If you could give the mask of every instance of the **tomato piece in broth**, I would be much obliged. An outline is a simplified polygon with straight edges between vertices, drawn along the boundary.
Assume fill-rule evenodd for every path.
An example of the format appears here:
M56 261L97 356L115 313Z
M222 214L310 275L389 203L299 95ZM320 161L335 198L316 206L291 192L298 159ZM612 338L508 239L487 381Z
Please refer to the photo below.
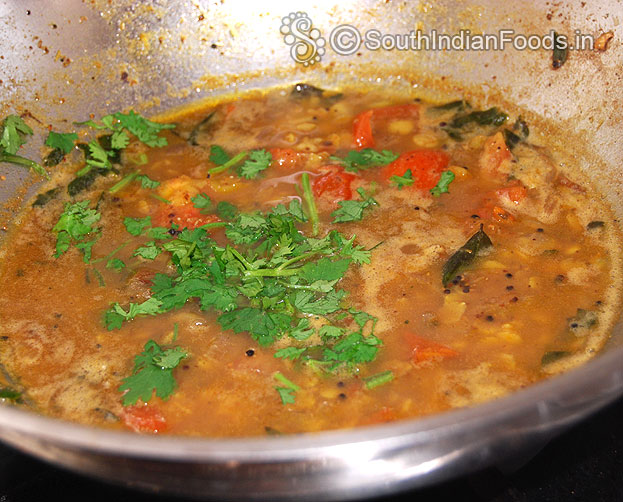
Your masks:
M384 179L388 180L393 176L404 176L409 169L414 180L413 186L418 189L427 190L431 189L436 186L441 176L442 171L448 166L450 159L446 153L440 150L435 150L424 149L407 152L401 155L394 161L386 166L381 173Z
M174 224L180 229L187 228L191 230L210 223L215 223L221 221L216 215L212 214L203 215L199 209L190 204L185 204L180 206L166 205L161 206L153 217L154 224L157 226L170 227Z
M354 174L345 172L341 166L333 165L327 165L320 169L322 174L314 180L312 184L315 197L325 196L330 198L332 202L336 203L343 200L348 200L352 199L352 194L351 183L358 177Z
M122 418L125 425L132 430L136 432L157 434L166 431L167 427L166 421L158 409L150 405L136 405L124 408Z

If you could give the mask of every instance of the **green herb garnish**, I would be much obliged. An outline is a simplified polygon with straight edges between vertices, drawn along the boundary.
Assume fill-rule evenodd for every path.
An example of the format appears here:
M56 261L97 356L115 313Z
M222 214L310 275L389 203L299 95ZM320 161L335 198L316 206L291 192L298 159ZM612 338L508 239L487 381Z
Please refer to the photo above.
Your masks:
M278 352L278 357L297 358L324 371L353 370L357 364L368 362L375 357L381 341L373 335L373 328L365 335L363 326L374 318L364 313L348 310L345 292L337 286L351 265L369 262L371 252L354 243L355 237L347 238L335 230L320 239L304 235L298 227L308 221L299 200L293 200L288 206L278 205L268 212L239 213L229 222L218 222L224 227L228 243L222 247L210 238L203 227L192 230L184 229L176 237L158 245L151 241L134 253L149 259L161 250L168 252L177 271L174 275L156 274L152 281L151 298L142 304L131 304L125 309L116 303L104 318L108 329L119 329L123 323L141 315L154 315L182 307L186 302L196 299L201 310L215 310L222 329L248 334L265 348L286 335L298 344L310 337L317 331L309 325L308 315L324 316L329 323L318 330L322 345L316 348L304 347ZM126 219L126 227L138 235L144 233L149 223L147 219ZM349 331L349 319L360 328Z
M200 193L190 199L193 203L194 207L200 209L202 214L209 212L212 208L213 204L210 197L204 193Z
M151 216L147 216L143 218L134 218L126 217L123 222L126 229L131 235L136 236L142 234L145 229L151 226Z
M292 382L280 373L278 371L274 376L275 380L284 385L284 387L275 386L275 390L278 392L282 402L282 404L293 404L295 401L295 393L300 390L300 387Z
M365 148L361 150L353 150L349 151L346 157L342 158L331 156L330 159L345 166L345 171L358 173L360 169L367 169L373 167L386 165L392 162L398 158L398 155L388 150L384 150L380 152L370 148Z
M106 326L109 331L115 329L120 329L123 322L131 320L138 316L151 315L155 315L161 312L162 302L156 298L153 297L140 304L132 303L129 304L128 312L126 311L117 303L114 304L111 310L105 313L104 321Z
M271 153L263 149L259 150L254 150L248 153L248 157L242 165L240 169L240 175L247 179L255 179L258 175L261 172L269 167L272 161L272 157Z
M377 201L367 194L363 188L357 189L358 194L362 197L362 201L350 200L346 200L338 202L339 208L330 215L334 218L333 223L341 223L359 221L363 218L364 210L369 207L374 205L378 205Z
M163 124L154 122L131 110L126 114L119 112L101 117L101 125L91 120L76 124L79 125L87 125L99 130L108 130L112 131L111 146L115 149L124 149L129 143L129 139L128 132L134 135L140 141L150 147L162 147L168 144L166 138L157 135L163 130L176 128L175 124Z
M87 200L73 204L66 202L64 210L55 226L53 227L53 231L57 234L56 251L53 257L57 258L67 251L73 242L77 248L84 250L84 260L87 264L90 260L91 248L97 239L97 235L93 241L84 241L89 234L95 234L100 232L92 226L99 221L101 217L100 213L93 209L89 209L90 201Z
M382 372L363 379L366 389L370 390L374 388L385 384L390 382L394 379L394 375L392 371L388 370L383 372Z
M56 149L60 151L65 155L69 154L75 147L75 143L78 139L78 135L75 133L57 133L53 131L50 131L46 140L45 145L51 148Z
M26 143L26 137L33 134L32 129L19 117L15 115L8 115L2 122L0 137L0 163L5 162L10 163L31 169L38 174L48 179L50 178L44 168L36 162L16 154L20 147Z
M4 399L16 402L21 404L22 398L22 393L12 388L8 387L2 387L0 390L0 399Z
M150 401L154 394L164 400L168 399L174 391L177 385L172 372L184 358L189 356L180 346L164 349L153 340L149 340L145 345L142 353L134 357L134 368L130 377L125 378L118 390L124 393L122 402L124 406L134 405L139 399L146 403Z
M404 186L413 186L414 182L411 169L407 169L402 176L397 176L395 175L390 178L390 181L394 183L400 191Z
M447 170L441 173L440 179L435 187L430 190L430 193L434 196L438 197L443 193L447 193L449 192L448 188L450 184L455 178L454 172Z
M211 145L211 152L209 158L209 160L215 164L220 166L227 163L230 159L230 157L223 148L217 145Z
M312 225L312 235L314 236L318 235L319 217L308 173L303 173L301 178L301 182L303 191L303 198L305 202L309 219Z

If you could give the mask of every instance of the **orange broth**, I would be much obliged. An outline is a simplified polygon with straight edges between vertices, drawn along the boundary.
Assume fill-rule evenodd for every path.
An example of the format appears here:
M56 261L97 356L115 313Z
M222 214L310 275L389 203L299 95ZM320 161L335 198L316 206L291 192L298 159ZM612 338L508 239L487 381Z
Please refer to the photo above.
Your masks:
M103 175L72 199L64 189L84 162L67 160L58 168L52 185L62 187L49 202L26 209L4 248L1 269L2 363L26 404L46 415L109 428L209 437L285 434L353 427L427 415L498 398L585 361L604 344L616 310L620 244L611 213L576 173L563 171L553 152L523 136L522 123L508 118L498 125L471 124L452 130L453 120L474 110L457 105L444 110L424 102L372 91L323 92L299 86L301 92L278 89L263 94L229 98L174 115L175 129L162 132L169 145L151 149L135 139L122 153L118 174ZM168 243L176 239L182 229L220 222L225 226L209 226L206 234L220 246L231 245L225 232L229 221L215 209L220 201L231 203L244 213L265 212L296 199L309 217L301 185L304 172L309 176L319 216L318 239L335 229L370 252L370 263L351 263L335 287L348 293L340 302L343 316L289 311L293 323L264 345L249 333L223 329L217 318L224 312L200 308L198 300L190 298L183 307L122 322L121 328L108 330L102 316L115 302L125 309L150 299L155 274L176 275L170 252L163 251L153 260L132 255L153 238L128 233L123 218L151 218L151 225L172 229ZM359 328L347 314L351 308L377 318L373 333L381 342L373 361L344 364L337 368L311 362L321 349L315 348L293 360L274 357L279 348L331 347L337 341L318 335L322 325L332 324L350 332ZM120 385L133 371L134 359L151 339L163 348L179 346L188 354L173 371L176 389L164 399L155 396L124 407ZM101 231L88 264L74 245L56 259L54 227L66 204L85 200L102 215L96 225ZM250 181L239 175L241 162L222 173L208 174L218 165L209 159L215 144L231 155L263 149L271 154L270 166ZM443 264L482 227L492 244L443 284ZM384 165L347 170L341 161L349 151L372 147L401 157ZM362 201L358 188L377 202L364 209L361 221L332 223L342 200ZM136 180L111 195L110 188L136 169L161 185L146 189ZM292 328L302 318L314 332L308 339L293 339ZM445 171L454 174L447 193L431 194ZM203 212L194 205L198 194L207 194L213 204ZM392 176L404 176L408 167L414 184L399 188ZM311 222L297 222L301 235L312 235ZM298 387L285 392L285 402L277 388L289 388L276 374ZM105 267L114 257L126 265L119 270ZM259 305L241 294L238 305ZM369 337L374 323L369 321L361 331Z

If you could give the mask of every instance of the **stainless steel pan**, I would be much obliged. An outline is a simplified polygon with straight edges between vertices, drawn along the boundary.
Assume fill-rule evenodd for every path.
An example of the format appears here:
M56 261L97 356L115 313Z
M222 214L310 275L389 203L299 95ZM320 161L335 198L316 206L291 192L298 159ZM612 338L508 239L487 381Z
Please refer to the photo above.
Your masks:
M150 114L213 94L304 80L331 87L363 81L417 91L424 85L436 85L457 96L467 93L483 100L519 105L553 140L577 160L603 192L617 214L623 216L620 200L623 129L622 2L602 0L588 3L535 1L524 3L438 1L402 2L348 1L336 6L327 2L215 2L193 1L107 2L1 0L0 5L0 93L3 113L29 111L35 118L62 130L71 121L132 106ZM92 429L5 407L0 408L0 438L24 451L90 475L146 489L169 492L199 498L276 500L295 497L308 500L360 498L433 483L489 465L540 443L623 393L623 333L619 322L605 351L585 366L496 401L427 418L353 430L279 438L216 440L142 436ZM575 29L597 36L612 29L614 37L606 51L573 51L564 67L552 71L549 51L369 51L363 48L351 56L338 56L327 43L320 61L306 68L292 60L280 28L284 15L304 10L327 41L334 27L348 23L363 32L373 28L385 33L402 33L417 28L455 34L465 28L477 33L509 28L524 34L556 32L572 35ZM26 173L1 165L5 180L0 189L4 201L28 185Z

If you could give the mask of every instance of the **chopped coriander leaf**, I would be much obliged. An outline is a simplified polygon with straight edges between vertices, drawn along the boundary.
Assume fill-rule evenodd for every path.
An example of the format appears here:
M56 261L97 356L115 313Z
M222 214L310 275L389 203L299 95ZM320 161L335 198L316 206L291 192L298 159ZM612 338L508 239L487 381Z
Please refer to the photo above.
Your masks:
M92 246L96 243L98 238L96 238L90 241L84 241L76 243L75 247L83 252L83 260L85 263L89 263L91 259L92 253Z
M220 201L217 206L217 215L221 218L225 220L232 220L236 217L239 212L236 206L230 203L225 201Z
M354 172L359 172L360 169L367 169L373 167L386 165L392 162L398 158L398 155L388 150L384 150L380 152L370 148L365 148L359 151L355 150L350 150L345 158L341 158L333 156L330 159L345 166L345 171Z
M175 124L162 124L151 121L132 111L127 114L118 112L113 115L123 127L138 138L142 142L151 147L162 147L168 144L166 139L158 136L159 132L166 129L171 129L175 128Z
M8 115L4 120L2 126L2 133L0 136L0 146L7 154L16 154L20 147L26 143L25 136L30 136L33 134L33 130L18 116L14 115Z
M336 231L331 231L329 235L333 241L335 241L338 249L340 249L340 255L351 259L355 263L359 265L366 263L370 263L371 255L371 250L366 250L360 245L353 245L356 237L354 234L350 239L347 239L338 232Z
M88 144L89 151L90 155L86 161L88 166L109 169L112 167L109 157L112 156L111 152L105 150L97 140L93 138Z
M116 150L120 150L126 148L130 142L129 136L123 131L114 131L110 139L110 147Z
M303 173L301 178L301 182L303 190L303 197L306 204L309 219L312 224L312 235L315 236L318 234L319 217L317 209L313 192L311 186L308 173Z
M19 117L15 115L9 115L2 122L0 137L0 163L4 162L17 165L31 169L38 174L48 179L50 179L46 171L41 165L36 162L16 154L22 145L26 143L25 136L29 136L33 134L32 129Z
M366 389L370 390L374 388L385 384L390 382L394 379L394 375L392 371L388 370L383 372L382 372L363 379Z
M147 315L155 315L159 313L162 302L154 297L152 297L142 303L138 304L134 303L130 303L127 313L118 303L113 304L112 308L106 312L104 320L107 328L110 331L114 329L120 329L123 321L128 321L133 319L138 316Z
M211 175L218 174L225 171L239 162L243 160L247 157L248 153L246 152L240 152L229 160L223 164L208 170L208 174Z
M157 134L163 130L176 128L174 124L162 124L151 121L131 110L126 114L119 112L113 114L102 118L102 122L106 125L108 129L118 131L124 128L138 138L138 140L151 147L162 147L168 144L166 138L160 137Z
M293 404L295 401L295 393L300 390L300 387L292 382L280 373L278 372L273 376L277 381L286 387L275 387L282 401L282 404Z
M268 223L265 217L259 213L240 213L234 222L231 223L226 229L226 234L229 240L237 245L244 244L251 244L260 240L265 233L268 227Z
M310 324L309 319L305 318L300 318L296 327L292 328L289 334L289 336L298 341L303 341L307 339L314 334L315 330L312 328L310 328Z
M150 311L144 313L145 304L130 306L129 312L116 305L105 315L108 329L116 329L136 315L161 313L180 308L193 299L198 301L201 310L215 309L222 329L239 333L246 332L263 347L287 336L289 341L304 341L317 334L306 315L311 314L335 317L335 322L349 316L344 306L345 291L336 289L336 284L344 275L352 262L364 263L371 253L354 244L354 236L347 239L335 230L321 239L305 236L297 226L307 220L299 200L294 199L287 207L281 203L267 212L239 213L232 222L219 222L226 227L226 235L231 243L222 247L210 238L203 227L182 230L176 238L169 238L159 247L153 241L146 244L144 251L162 249L170 254L176 273L172 275L158 274L152 279L151 300L156 302ZM366 316L359 331L347 334L345 327L328 325L318 332L321 343L311 355L322 359L314 359L303 350L278 352L277 357L304 358L307 364L316 364L320 370L332 372L339 368L353 370L356 363L370 361L376 354L376 346L381 342L372 336L373 325L369 336L363 337L363 326L373 317L353 310L352 317ZM144 233L150 222L130 219L137 232ZM192 202L207 203L203 197ZM345 347L342 343L350 339L352 343ZM350 337L355 335L362 339L353 341ZM140 247L138 253L148 257Z
M367 195L363 188L359 188L357 191L363 200L359 201L353 200L345 200L338 203L340 207L330 215L334 218L333 223L342 223L356 221L360 221L363 217L364 210L369 207L374 205L378 205L377 201L370 196Z
M352 315L353 319L359 326L362 330L369 321L372 321L372 331L374 331L374 328L378 320L376 317L364 312L353 309L350 309L349 312Z
M123 222L126 229L131 235L136 236L142 234L145 229L151 226L151 216L147 216L143 218L134 218L126 217Z
M126 264L121 260L117 258L113 258L108 260L106 264L106 268L110 269L121 270L126 267Z
M230 156L227 154L223 148L217 145L212 145L210 150L211 152L209 158L210 161L217 165L222 165L226 163L230 160Z
M332 281L342 278L349 266L351 262L349 259L334 260L324 257L315 262L310 262L301 267L299 276L304 279L309 283L312 283L319 280Z
M177 385L173 376L173 371L185 357L189 356L180 346L164 349L153 340L149 340L144 346L143 352L134 358L134 368L131 375L124 379L118 390L123 393L123 406L134 405L140 399L146 403L150 401L155 391L156 396L164 400L168 399L174 391Z
M224 330L232 329L236 333L245 332L249 332L254 339L262 346L267 346L283 336L287 331L292 321L292 317L286 314L277 312L273 313L267 312L257 308L247 307L226 313L220 316L218 320Z
M283 404L291 404L295 403L295 392L293 389L282 387L275 387Z
M357 364L362 363L371 362L375 357L381 342L376 336L372 335L365 337L360 333L355 332L340 340L331 348L325 348L323 356L326 361L335 361L339 363Z
M134 251L133 256L138 256L145 259L150 260L154 260L162 251L155 243L154 241L149 241L145 245L138 248Z
M138 166L147 164L148 162L148 157L146 153L141 153L137 156L127 156L126 159L129 162Z
M253 179L257 177L260 172L268 168L272 160L272 154L264 149L249 151L248 157L242 165L240 169L240 175L247 179Z
M341 302L346 294L346 292L342 290L331 290L324 297L318 298L312 291L300 291L293 295L292 302L295 307L302 312L310 314L323 315L329 314L341 309Z
M0 399L4 399L17 402L17 403L21 403L22 399L22 393L12 388L8 387L2 387L0 390Z
M57 133L53 131L50 131L46 140L45 145L51 148L60 150L65 155L71 152L75 148L75 143L78 139L78 135L75 133Z
M168 240L172 238L171 234L169 233L169 229L165 227L152 227L147 230L147 234L151 239L158 240Z
M450 184L455 178L454 172L447 170L441 173L440 179L436 186L429 191L434 196L439 196L443 193L449 193L448 188Z
M331 325L325 325L320 328L318 332L319 336L323 339L336 339L340 338L344 335L346 330L343 328Z
M110 158L115 157L115 152L105 149L98 139L92 139L87 146L87 152L85 152L86 164L83 168L76 172L76 177L81 177L87 174L93 169L104 170L108 170L112 169L112 164Z
M86 200L75 204L66 203L63 212L60 217L53 230L57 235L56 252L53 257L57 258L68 250L72 241L82 244L83 248L90 253L90 245L86 243L82 242L86 236L97 231L93 225L99 221L102 216L96 210L88 208L90 201Z
M160 182L155 180L153 180L146 175L144 174L139 174L136 178L137 180L141 182L141 187L144 189L153 189L157 188L160 184Z
M390 181L394 183L400 191L404 186L413 186L414 182L411 169L408 169L403 176L391 176Z
M202 214L204 214L211 209L213 205L212 201L210 197L204 193L200 193L190 199L193 203L194 207L200 209Z

